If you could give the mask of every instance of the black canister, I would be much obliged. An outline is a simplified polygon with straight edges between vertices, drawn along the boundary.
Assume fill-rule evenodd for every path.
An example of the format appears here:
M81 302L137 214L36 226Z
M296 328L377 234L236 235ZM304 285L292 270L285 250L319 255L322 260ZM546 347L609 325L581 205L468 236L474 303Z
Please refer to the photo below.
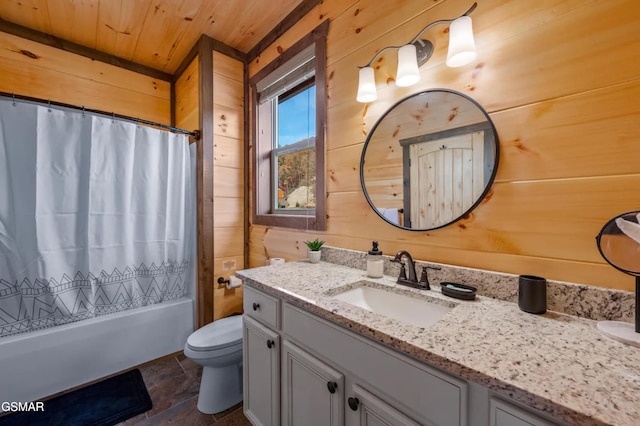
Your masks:
M534 314L542 314L546 312L547 304L546 279L541 277L529 275L521 275L519 278L518 301L519 306L522 311Z

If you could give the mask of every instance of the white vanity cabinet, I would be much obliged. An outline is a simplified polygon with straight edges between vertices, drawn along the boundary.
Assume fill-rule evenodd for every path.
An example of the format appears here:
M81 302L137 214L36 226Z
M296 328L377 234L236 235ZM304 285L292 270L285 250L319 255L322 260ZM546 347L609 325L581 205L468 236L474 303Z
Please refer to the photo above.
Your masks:
M415 422L359 385L353 384L345 388L344 375L287 340L283 342L282 393L282 411L283 425L292 426L302 425L309 426L341 426L345 424L352 426L420 426ZM345 401L349 408L345 413ZM350 395L347 399L344 395Z
M420 363L296 307L285 303L283 307L283 333L285 341L290 341L315 357L344 374L347 383L345 395L345 425L414 425L467 426L467 383Z
M300 308L245 285L244 292L244 326L243 357L244 413L253 425L324 426L546 426L553 424L496 396L487 389L474 383L470 383L425 364Z

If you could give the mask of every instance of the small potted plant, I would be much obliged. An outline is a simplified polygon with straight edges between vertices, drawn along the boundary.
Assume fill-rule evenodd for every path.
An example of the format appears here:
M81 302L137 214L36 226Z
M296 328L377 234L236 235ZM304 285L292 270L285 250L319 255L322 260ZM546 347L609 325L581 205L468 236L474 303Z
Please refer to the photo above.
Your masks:
M324 242L316 238L314 241L305 241L305 243L309 249L308 253L309 261L312 263L319 263L321 256L321 252L320 250Z

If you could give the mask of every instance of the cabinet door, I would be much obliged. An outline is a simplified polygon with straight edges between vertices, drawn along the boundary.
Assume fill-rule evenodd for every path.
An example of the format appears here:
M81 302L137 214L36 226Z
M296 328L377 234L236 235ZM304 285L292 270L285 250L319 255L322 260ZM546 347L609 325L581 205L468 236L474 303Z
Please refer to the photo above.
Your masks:
M405 411L417 420L430 425L447 426L467 426L467 383L449 375L397 353L371 340L358 335L291 305L284 303L283 314L283 331L289 340L298 343L316 356L326 359L346 374L346 379L354 378L353 384L359 384L370 390L380 390L378 396L388 395L403 406ZM352 384L347 380L350 390ZM386 398L382 398L385 402L390 403ZM356 376L363 381L355 380Z
M250 318L244 315L243 320L243 383L244 413L254 426L279 426L280 420L279 394L280 390L279 350L279 335Z
M552 426L552 423L542 419L517 407L495 398L491 398L490 403L490 426Z
M370 426L420 426L420 424L414 421L399 411L375 396L360 386L354 385L347 400L350 410L347 422L349 425Z
M309 426L342 426L344 421L344 376L297 346L286 340L283 343L282 363L283 375L282 397L283 403L282 411L283 425L292 426L304 425Z

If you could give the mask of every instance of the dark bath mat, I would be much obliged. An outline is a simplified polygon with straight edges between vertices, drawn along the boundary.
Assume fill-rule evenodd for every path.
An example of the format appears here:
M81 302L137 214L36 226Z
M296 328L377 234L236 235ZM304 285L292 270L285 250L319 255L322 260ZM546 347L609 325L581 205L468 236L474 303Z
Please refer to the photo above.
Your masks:
M135 369L127 372L54 398L44 402L44 411L30 411L12 413L0 417L0 426L111 426L152 409L152 402L139 370Z

